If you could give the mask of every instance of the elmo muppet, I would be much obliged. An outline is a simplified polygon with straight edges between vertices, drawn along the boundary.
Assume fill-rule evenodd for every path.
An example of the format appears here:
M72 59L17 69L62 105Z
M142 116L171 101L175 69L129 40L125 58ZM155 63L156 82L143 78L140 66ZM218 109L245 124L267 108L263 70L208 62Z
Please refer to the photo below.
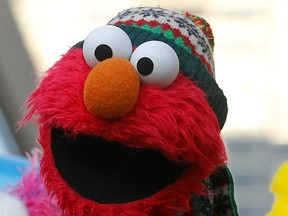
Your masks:
M94 29L84 40L77 43L57 62L46 73L36 89L27 100L27 112L22 124L32 119L39 125L39 142L43 149L43 156L41 160L41 173L46 187L51 195L56 197L64 216L157 216L224 215L238 215L233 196L233 181L226 164L228 159L220 132L225 122L228 109L225 96L215 81L215 76L213 54L214 40L210 25L203 19L188 13L184 15L161 8L140 7L123 10L107 24Z

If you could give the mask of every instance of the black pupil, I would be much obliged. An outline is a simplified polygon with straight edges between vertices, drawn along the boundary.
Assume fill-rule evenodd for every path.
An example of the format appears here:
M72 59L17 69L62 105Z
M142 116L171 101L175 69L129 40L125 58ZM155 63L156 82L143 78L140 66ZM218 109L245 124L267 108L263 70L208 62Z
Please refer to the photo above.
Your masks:
M106 59L111 58L113 55L112 49L107 45L106 44L102 44L100 45L95 49L95 53L94 54L97 60L101 62L102 61Z
M144 76L146 76L152 73L154 68L154 65L151 59L147 57L142 57L137 63L137 69L140 74Z

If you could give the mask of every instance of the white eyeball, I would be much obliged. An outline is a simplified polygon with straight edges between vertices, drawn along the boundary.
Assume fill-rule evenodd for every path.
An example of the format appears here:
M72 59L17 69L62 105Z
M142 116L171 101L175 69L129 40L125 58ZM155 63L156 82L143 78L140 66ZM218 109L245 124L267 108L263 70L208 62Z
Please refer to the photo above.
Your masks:
M117 57L121 57L126 59L130 58L132 51L132 44L130 39L128 35L121 29L115 26L110 25L106 25L97 28L90 32L84 41L83 48L83 52L86 63L92 68L98 63L108 58Z
M160 41L149 41L142 44L136 48L131 57L130 61L135 68L136 68L142 82L146 84L153 85L157 86L161 88L164 88L170 85L176 78L178 74L179 70L179 60L177 55L171 46L165 43Z

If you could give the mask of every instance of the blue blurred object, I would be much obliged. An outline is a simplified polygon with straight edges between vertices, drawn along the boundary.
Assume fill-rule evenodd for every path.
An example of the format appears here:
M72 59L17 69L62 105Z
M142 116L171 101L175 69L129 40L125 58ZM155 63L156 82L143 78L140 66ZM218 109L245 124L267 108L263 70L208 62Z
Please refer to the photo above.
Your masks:
M14 136L8 124L8 122L0 105L0 155L4 154L7 155L21 155L21 152Z
M6 187L5 186L9 185L13 185L17 183L21 178L26 168L29 164L29 160L27 158L19 156L5 155L0 155L0 190L1 190Z

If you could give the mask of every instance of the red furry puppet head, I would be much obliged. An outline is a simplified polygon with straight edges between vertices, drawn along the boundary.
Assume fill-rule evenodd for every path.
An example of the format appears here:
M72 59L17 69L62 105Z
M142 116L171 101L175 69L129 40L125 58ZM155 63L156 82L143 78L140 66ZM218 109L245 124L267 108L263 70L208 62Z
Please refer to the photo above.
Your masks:
M39 140L44 152L41 162L42 175L46 186L51 195L56 196L64 215L79 216L157 216L194 215L193 195L208 196L209 190L205 181L219 166L226 163L226 152L220 133L225 121L227 113L226 99L214 78L213 45L213 36L209 25L205 20L189 14L183 15L160 8L150 8L144 7L125 10L112 19L108 24L95 29L83 40L73 46L54 66L49 69L35 91L28 98L27 107L28 111L23 123L33 118L39 125Z

